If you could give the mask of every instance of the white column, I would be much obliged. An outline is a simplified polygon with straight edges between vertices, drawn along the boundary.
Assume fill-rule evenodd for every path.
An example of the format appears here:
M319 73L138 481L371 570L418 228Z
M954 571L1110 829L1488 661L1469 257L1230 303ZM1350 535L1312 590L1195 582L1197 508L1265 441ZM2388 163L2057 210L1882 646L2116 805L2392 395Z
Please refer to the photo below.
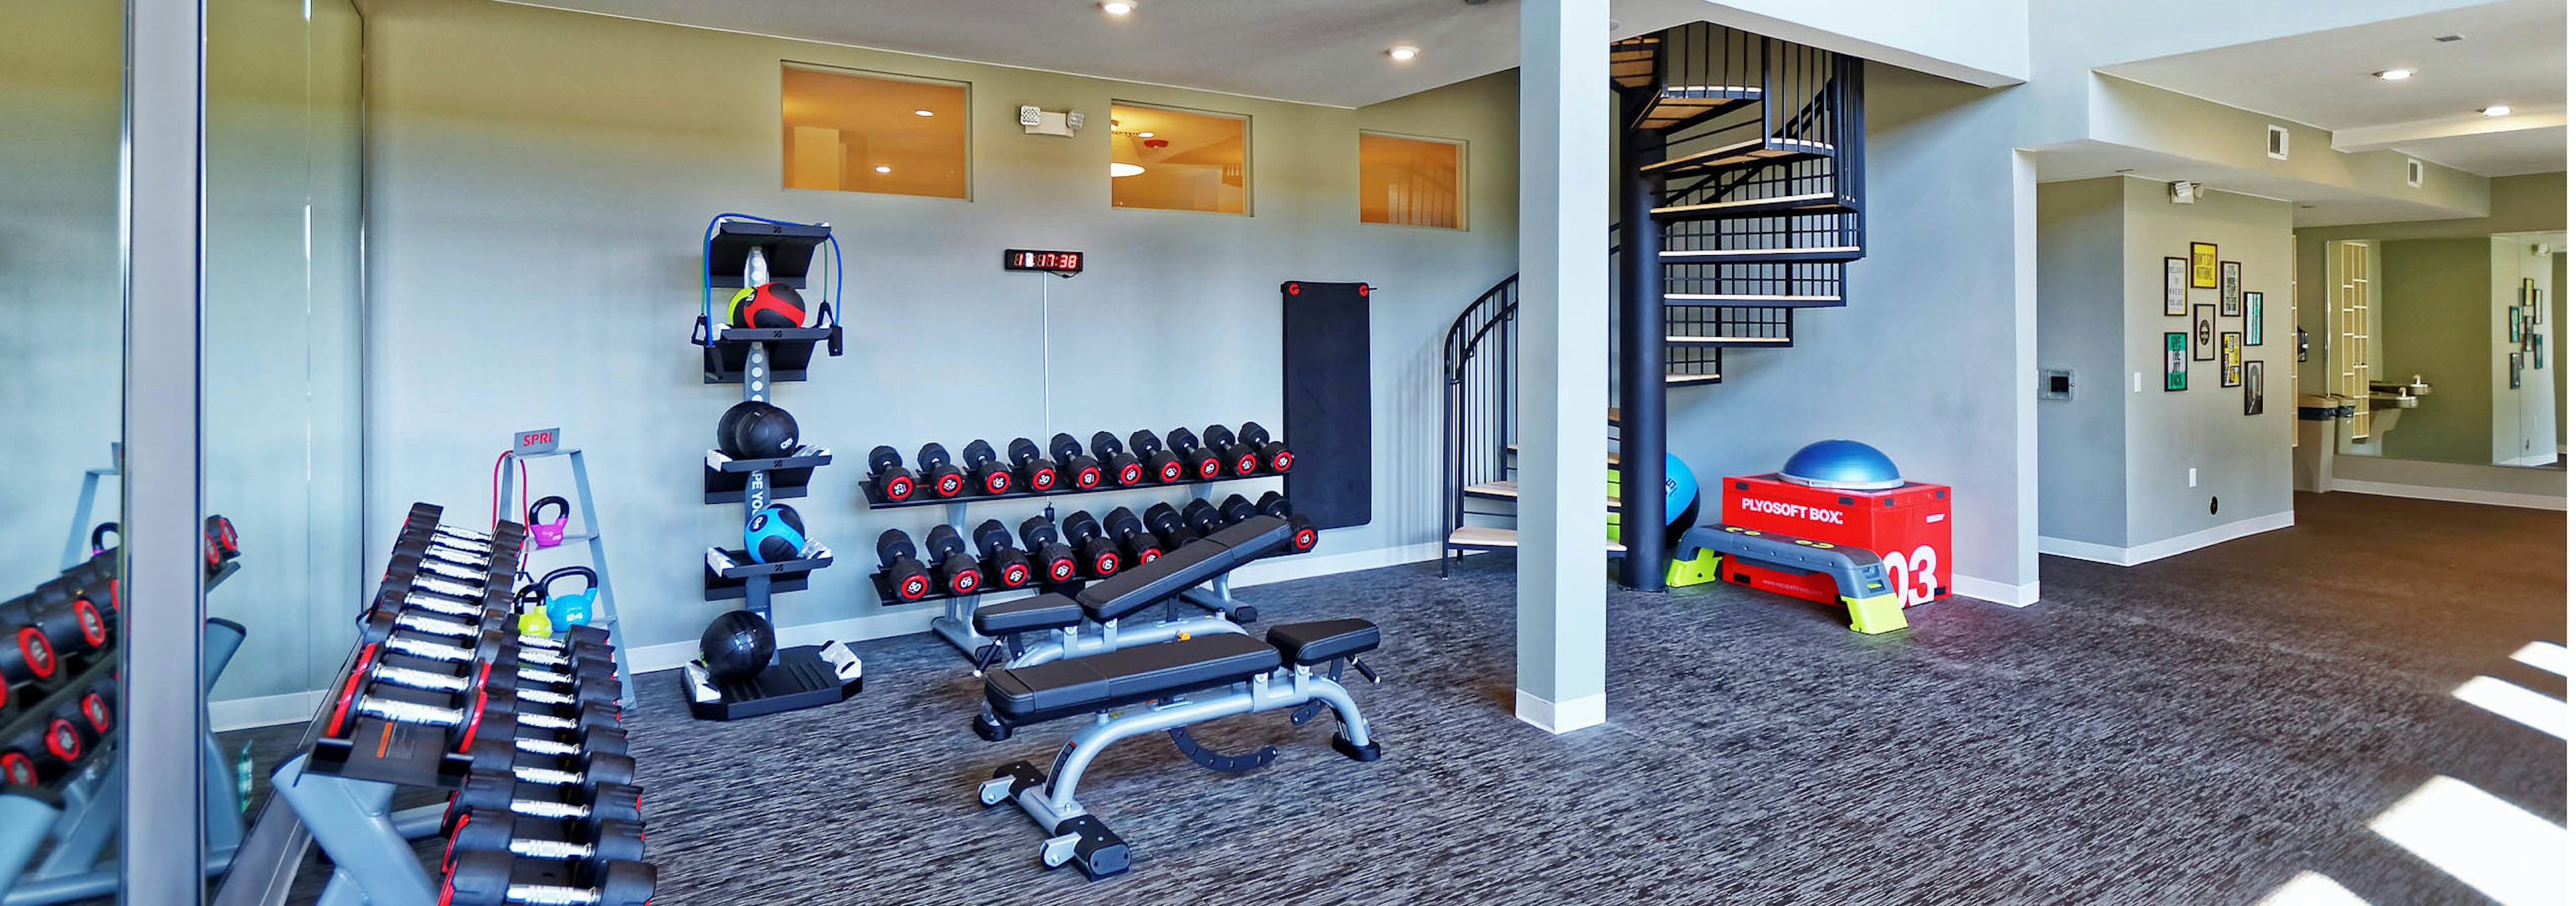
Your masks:
M1609 232L1612 98L1608 62L1608 0L1523 0L1521 7L1520 136L1519 463L1516 715L1556 734L1605 721L1606 413L1609 395Z

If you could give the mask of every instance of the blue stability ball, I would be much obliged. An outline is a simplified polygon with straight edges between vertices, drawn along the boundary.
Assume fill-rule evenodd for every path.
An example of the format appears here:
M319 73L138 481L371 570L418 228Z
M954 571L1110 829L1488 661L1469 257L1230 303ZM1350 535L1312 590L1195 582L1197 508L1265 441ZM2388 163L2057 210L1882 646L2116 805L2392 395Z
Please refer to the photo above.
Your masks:
M1904 481L1892 460L1871 446L1857 441L1835 439L1812 443L1793 454L1779 471L1781 480L1809 486L1842 490L1884 490L1902 486Z
M1695 524L1699 504L1700 488L1693 473L1679 457L1667 453L1665 467L1665 512L1670 526L1685 528Z

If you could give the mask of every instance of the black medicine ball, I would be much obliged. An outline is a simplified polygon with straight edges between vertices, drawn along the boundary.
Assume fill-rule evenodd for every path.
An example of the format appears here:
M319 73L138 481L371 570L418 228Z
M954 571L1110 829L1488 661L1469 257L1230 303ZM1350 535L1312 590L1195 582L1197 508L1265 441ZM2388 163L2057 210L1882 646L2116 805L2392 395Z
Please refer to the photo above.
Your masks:
M718 448L728 456L737 459L760 459L787 456L799 447L799 431L794 417L785 410L765 402L745 401L730 408L720 419L717 434Z
M719 681L747 679L758 674L767 664L775 650L774 632L768 622L749 610L735 610L720 615L710 623L701 638L701 657L711 677Z

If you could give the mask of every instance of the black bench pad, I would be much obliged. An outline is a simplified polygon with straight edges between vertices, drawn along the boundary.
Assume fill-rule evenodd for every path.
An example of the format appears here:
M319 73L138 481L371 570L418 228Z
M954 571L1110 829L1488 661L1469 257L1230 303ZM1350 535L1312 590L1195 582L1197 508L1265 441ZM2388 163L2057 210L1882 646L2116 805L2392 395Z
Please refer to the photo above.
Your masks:
M1302 665L1319 664L1336 658L1364 652L1378 648L1381 633L1374 623L1364 619L1346 618L1300 623L1275 625L1268 630L1267 639L1293 662Z
M1255 516L1208 537L1193 541L1152 561L1094 583L1078 592L1075 598L1097 622L1117 619L1167 599L1251 560L1286 541L1290 531L1286 521L1271 516Z
M1280 651L1240 633L1219 633L1027 666L987 672L985 696L998 717L1015 724L1027 724L1238 682L1281 666Z
M1055 593L1044 593L1022 599L979 607L973 614L973 626L979 634L990 636L1021 632L1068 627L1079 624L1085 614L1083 608L1071 598Z

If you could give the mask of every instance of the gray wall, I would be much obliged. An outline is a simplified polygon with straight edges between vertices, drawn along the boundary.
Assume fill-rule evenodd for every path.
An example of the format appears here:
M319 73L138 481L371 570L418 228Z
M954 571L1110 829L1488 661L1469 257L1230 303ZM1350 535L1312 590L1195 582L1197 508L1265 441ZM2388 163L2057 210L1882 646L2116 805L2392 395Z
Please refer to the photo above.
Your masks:
M2125 326L2123 230L2126 178L2113 178L2043 184L2039 190L2039 364L2042 369L2072 369L2077 386L2069 401L2043 400L2039 406L2039 533L2043 536L2114 546L2126 545L2128 500L2122 489L2126 480L2126 422L2129 374L2124 347L2133 340ZM2158 382L2149 389L2161 392L2161 367L2149 376Z
M2036 582L2036 556L2024 539L2032 527L2022 512L2024 459L2017 424L2027 378L2016 350L2028 331L2017 301L2011 89L1991 91L1872 63L1865 73L1868 102L1868 258L1848 266L1847 308L1798 313L1795 349L1727 351L1724 384L1671 392L1669 446L1708 487L1722 476L1774 471L1800 446L1827 438L1867 441L1889 455L1908 478L1955 486L1954 575L2017 586Z
M84 469L109 465L109 445L119 437L122 335L119 169L123 41L123 6L113 0L0 0L0 114L0 316L0 437L0 531L0 598L20 592L57 571ZM91 521L116 520L118 487L110 478Z
M2496 323L2487 317L2490 299L2488 238L2393 240L2380 243L2380 355L2384 379L2402 382L2420 373L2434 390L2416 409L2405 411L2394 428L2380 437L2379 454L2392 458L2481 464L2490 462L2492 401L2490 334Z
M866 588L872 536L888 527L926 531L936 510L865 511L854 488L866 449L1071 430L1154 428L1279 418L1278 283L1291 278L1372 282L1376 521L1327 534L1318 555L1372 556L1437 540L1438 342L1456 312L1515 266L1515 84L1509 72L1355 111L614 19L497 3L384 0L368 4L369 196L368 525L388 525L411 500L432 500L480 516L491 459L515 429L558 425L588 453L630 646L691 642L723 605L700 600L701 551L712 543L739 544L740 508L702 504L698 476L714 420L740 391L701 385L687 331L698 308L698 240L709 216L726 210L833 224L850 261L847 356L816 361L809 383L780 386L774 398L797 415L807 437L840 453L798 509L842 558L807 591L778 598L778 620L790 627L886 615ZM972 82L972 201L780 189L778 66L789 60ZM1112 99L1250 115L1253 217L1109 208L1107 112ZM1358 224L1356 132L1362 128L1466 140L1470 189L1465 232ZM1071 281L998 271L1002 246L1086 249L1091 270ZM1013 118L1020 103L1085 110L1092 123L1075 139L1022 135ZM1042 426L1037 398L1040 293L1055 307L1053 424ZM844 627L863 635L916 628L925 610L917 606L890 620ZM1087 497L1091 509L1179 497L1169 491ZM988 503L974 516L1025 517L1032 506ZM539 491L566 487L560 474L538 474Z

